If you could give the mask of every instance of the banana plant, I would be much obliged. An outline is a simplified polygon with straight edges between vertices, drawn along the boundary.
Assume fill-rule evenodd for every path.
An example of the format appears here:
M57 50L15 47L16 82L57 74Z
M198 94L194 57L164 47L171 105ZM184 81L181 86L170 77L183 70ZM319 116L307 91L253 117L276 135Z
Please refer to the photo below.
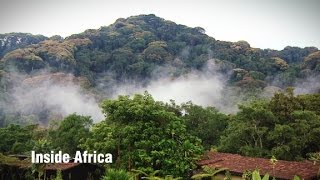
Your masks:
M139 170L134 170L134 169L131 171L137 175L142 175L142 178L140 179L155 180L180 180L183 178L179 177L176 178L171 175L168 175L163 178L164 177L159 177L155 175L157 174L161 171L157 170L153 171L152 173L148 174L143 171Z
M294 180L300 180L300 177L296 175L295 175L293 179Z
M256 171L253 171L252 176L252 180L269 180L269 174L267 173L265 174L263 178L262 179L258 170L254 170Z
M228 170L227 168L215 169L210 168L206 166L204 166L203 169L204 173L197 174L192 176L191 179L200 180L204 178L212 177L210 178L213 180L215 180L217 174L224 171Z

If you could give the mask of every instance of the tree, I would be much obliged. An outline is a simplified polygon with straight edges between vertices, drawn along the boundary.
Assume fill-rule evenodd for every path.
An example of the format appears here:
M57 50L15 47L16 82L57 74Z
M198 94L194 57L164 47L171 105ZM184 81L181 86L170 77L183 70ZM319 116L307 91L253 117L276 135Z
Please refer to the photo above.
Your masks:
M293 122L286 124L277 124L274 129L274 130L269 133L268 138L270 142L272 149L272 154L283 159L294 160L301 160L306 158L307 154L311 152L317 152L320 148L318 141L320 141L320 117L314 113L309 111L294 111L292 114Z
M15 71L26 73L30 73L34 71L45 67L46 65L42 58L38 56L33 48L25 48L23 49L17 49L6 54L3 58L4 64L6 69L10 71L17 72Z
M320 115L320 93L316 93L318 94L308 94L298 95L297 98L301 105L303 110L311 111L317 114L318 115Z
M309 54L304 60L304 65L303 63L304 68L309 68L307 69L318 71L319 73L320 69L320 51L316 51L316 52Z
M213 107L207 107L205 108L201 106L189 102L187 103L182 105L182 107L181 107L185 113L183 117L184 121L185 120L187 131L191 134L201 139L203 143L204 146L208 149L210 149L212 145L213 146L218 146L220 138L220 137L225 129L226 129L228 121L228 116L224 114L218 112L218 110Z
M3 128L0 128L0 140L1 138L0 145L0 152L9 153L21 154L30 151L32 148L34 143L32 139L33 135L34 126L30 126L22 127L19 125L17 125L12 124L7 127Z
M299 96L297 97L293 95L293 89L288 89L286 93L278 93L269 101L261 101L252 102L247 105L243 105L239 107L240 111L236 115L232 116L224 133L221 138L219 150L227 152L238 153L249 156L269 157L273 155L280 159L289 160L301 160L307 157L307 153L318 152L320 148L319 144L320 130L320 117L318 114L317 102L313 102L319 97L316 95Z
M274 96L271 100L269 106L274 115L276 115L281 121L286 122L290 122L292 119L291 113L296 110L302 110L302 106L298 99L294 96L293 88L287 88L285 93L276 93Z
M264 156L268 155L268 142L266 141L266 137L268 133L273 127L277 120L276 118L268 108L268 103L264 101L255 101L248 105L243 105L239 107L240 111L236 115L232 117L226 130L225 135L221 137L221 140L219 148L220 150L230 152L236 153L240 153L244 154L248 156Z
M89 130L92 124L92 119L88 116L83 116L75 114L71 114L62 120L60 124L53 126L49 131L49 139L53 147L71 155L75 154L77 150L80 150L79 145L80 145L80 141L86 139L89 135Z
M106 115L106 120L94 126L92 130L92 136L83 143L81 147L91 150L96 150L100 152L112 152L116 161L115 165L119 168L125 168L129 170L133 169L138 169L147 172L151 172L155 170L160 170L159 174L162 176L168 175L179 176L186 176L187 172L194 167L196 161L202 153L201 141L197 138L188 134L183 120L176 114L168 110L167 106L161 102L157 102L147 93L143 95L135 95L132 99L128 96L120 96L115 100L105 100L102 105L103 111Z
M145 49L143 53L146 61L148 62L152 62L160 64L164 64L162 63L167 62L174 59L172 57L169 53L168 53L166 49L167 45L165 42L161 41L154 41L156 42L149 43L148 47Z

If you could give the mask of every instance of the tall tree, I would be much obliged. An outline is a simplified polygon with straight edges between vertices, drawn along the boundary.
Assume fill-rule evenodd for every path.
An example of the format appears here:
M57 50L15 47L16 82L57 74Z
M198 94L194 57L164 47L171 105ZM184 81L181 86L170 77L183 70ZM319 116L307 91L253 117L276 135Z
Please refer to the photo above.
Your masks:
M189 170L195 167L195 163L201 154L202 150L201 141L197 138L188 134L183 120L176 114L168 110L167 106L161 102L157 102L149 94L135 95L132 99L128 96L120 96L115 100L105 100L102 105L103 110L106 115L106 120L93 127L92 136L81 146L90 150L96 150L100 152L112 152L118 168L125 168L129 170L133 168L142 170L146 172L151 172L155 170L160 170L160 175L186 176Z
M75 154L77 150L80 150L79 146L82 139L86 139L89 135L90 131L89 130L92 124L92 119L88 116L83 116L75 114L71 114L62 120L59 124L53 125L49 131L49 139L53 147L54 147L58 150L62 150L64 153Z

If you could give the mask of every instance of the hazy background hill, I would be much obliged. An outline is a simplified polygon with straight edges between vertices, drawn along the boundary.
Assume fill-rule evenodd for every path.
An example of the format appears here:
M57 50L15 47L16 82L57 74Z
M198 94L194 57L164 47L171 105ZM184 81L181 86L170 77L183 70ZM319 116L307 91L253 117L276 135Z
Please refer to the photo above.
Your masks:
M153 15L139 15L124 19L120 18L113 24L96 29L91 29L79 34L75 34L65 38L58 36L49 37L20 33L0 34L0 127L11 122L26 123L36 122L45 124L52 119L57 119L74 112L93 116L97 121L103 118L97 103L103 98L111 98L119 94L130 94L147 90L157 99L167 101L174 98L179 103L191 100L198 104L214 106L220 110L229 113L237 112L237 103L255 98L267 98L277 90L292 86L296 88L296 93L312 93L319 92L320 52L316 47L287 47L280 51L268 49L261 49L252 47L246 41L230 42L217 40L205 34L205 30L200 27L192 28L169 21Z

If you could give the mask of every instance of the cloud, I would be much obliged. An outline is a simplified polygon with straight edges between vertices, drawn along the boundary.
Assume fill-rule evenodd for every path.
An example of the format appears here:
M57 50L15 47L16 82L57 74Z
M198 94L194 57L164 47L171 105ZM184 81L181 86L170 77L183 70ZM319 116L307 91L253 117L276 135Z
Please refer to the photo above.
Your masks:
M145 86L137 82L125 83L117 85L115 89L117 90L112 94L113 99L119 95L132 95L138 93L142 93L147 90L155 99L159 101L170 102L170 100L175 100L176 103L179 104L191 101L196 104L204 106L213 106L219 109L220 111L230 113L237 111L237 104L232 102L236 101L235 100L234 92L226 86L227 82L226 83L227 79L226 75L223 75L218 71L220 67L214 62L216 61L212 59L207 62L205 67L199 71L192 71L189 73L179 77L175 78L169 77L168 73L172 67L167 67L157 71L157 74L149 84Z
M319 78L320 80L320 75L316 75L318 76L311 76L301 80L295 84L294 89L295 87L294 93L297 94L306 94L319 93L320 91L320 83Z
M22 83L16 84L11 94L14 100L10 102L15 112L25 115L36 114L39 118L43 117L44 119L39 119L39 121L45 124L46 118L50 119L46 115L56 115L56 117L64 117L70 114L75 113L82 115L91 116L94 121L99 121L105 118L103 115L97 101L92 94L86 93L81 87L79 83L74 82L74 76L61 73L55 73L57 74L42 75L36 76L32 78L25 79Z

